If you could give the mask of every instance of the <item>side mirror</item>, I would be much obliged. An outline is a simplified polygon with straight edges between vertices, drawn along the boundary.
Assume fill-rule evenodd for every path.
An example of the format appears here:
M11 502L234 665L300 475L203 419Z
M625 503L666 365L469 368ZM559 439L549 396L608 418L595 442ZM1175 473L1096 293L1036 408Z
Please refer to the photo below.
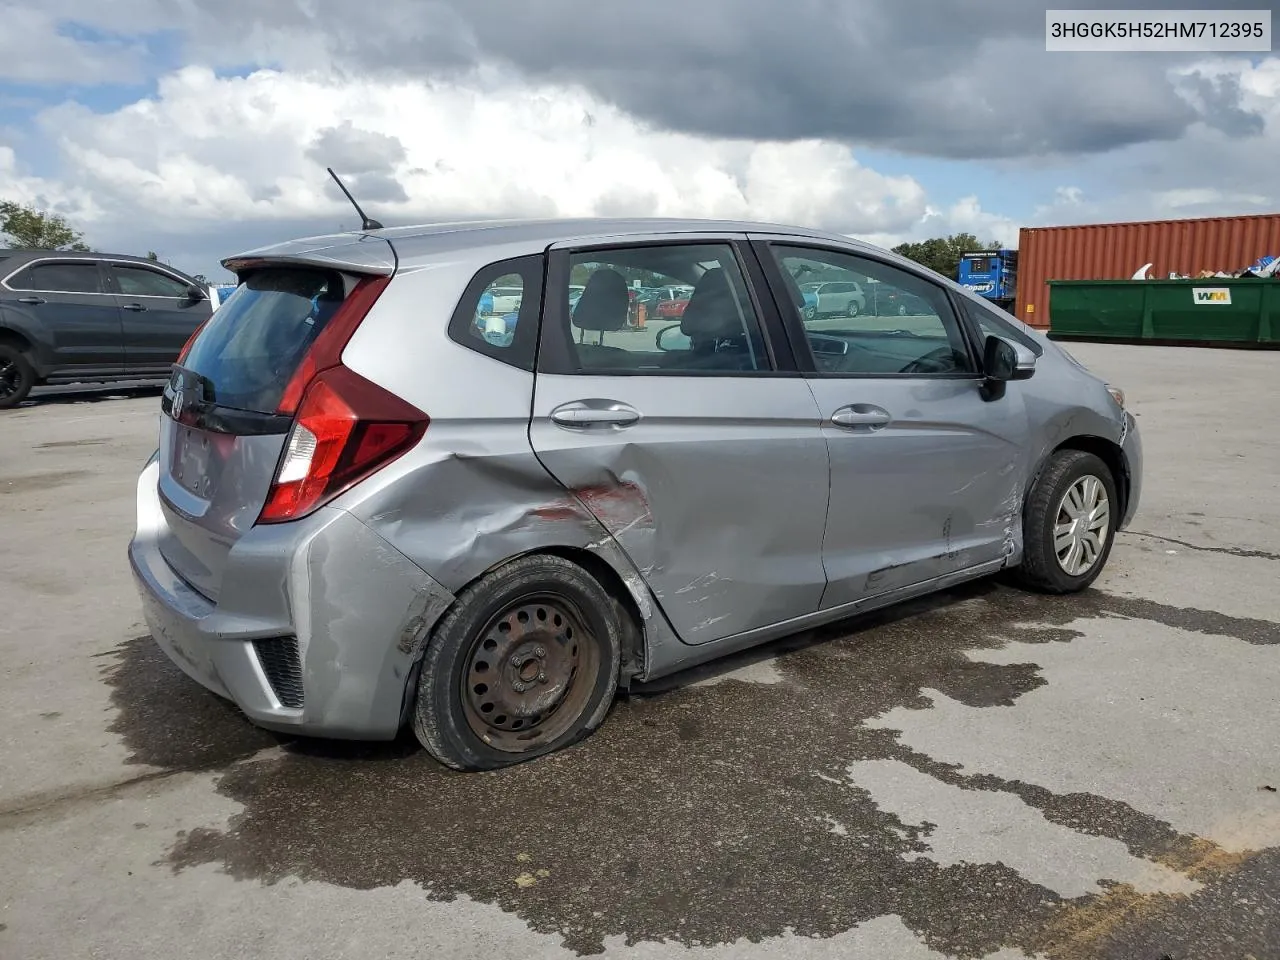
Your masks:
M659 330L655 337L655 344L659 350L664 352L677 351L686 351L691 349L691 340L681 331L680 324L673 324Z
M989 381L1005 382L1029 379L1034 375L1037 363L1037 356L1032 351L1015 342L996 336L988 336L984 344L983 373Z
M205 291L198 286L192 285L187 287L187 298L189 302L194 303L207 298Z
M983 399L990 401L999 400L1005 395L1007 382L1028 379L1035 373L1037 357L1033 352L1012 341L996 336L988 336L985 341L983 355L983 372L985 379L981 389Z

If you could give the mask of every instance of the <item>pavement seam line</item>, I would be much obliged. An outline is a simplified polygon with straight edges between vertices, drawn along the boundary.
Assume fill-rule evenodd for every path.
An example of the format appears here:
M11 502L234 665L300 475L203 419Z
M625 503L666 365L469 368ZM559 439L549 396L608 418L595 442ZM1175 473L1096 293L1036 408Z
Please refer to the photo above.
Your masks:
M1121 535L1125 535L1155 540L1181 546L1188 549L1201 552L1224 554L1247 559L1263 559L1275 561L1280 561L1280 554L1259 550L1252 550L1235 547L1213 547L1195 544L1178 539L1143 532L1126 530L1121 531Z

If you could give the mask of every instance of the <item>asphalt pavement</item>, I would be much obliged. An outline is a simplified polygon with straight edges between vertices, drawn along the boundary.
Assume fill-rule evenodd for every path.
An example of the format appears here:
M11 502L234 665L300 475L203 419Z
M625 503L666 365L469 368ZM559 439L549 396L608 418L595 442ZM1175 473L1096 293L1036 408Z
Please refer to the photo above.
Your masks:
M438 767L408 738L382 746L290 740L258 730L171 667L148 637L125 561L138 471L153 448L159 399L155 388L50 391L0 420L0 955L4 960L445 957L829 958L883 960L942 958L1268 958L1280 956L1280 654L1280 448L1273 416L1280 407L1280 353L1070 344L1072 352L1125 389L1144 436L1147 464L1143 505L1094 590L1068 599L1035 596L989 581L750 652L620 700L597 735L565 753L494 774L455 774Z

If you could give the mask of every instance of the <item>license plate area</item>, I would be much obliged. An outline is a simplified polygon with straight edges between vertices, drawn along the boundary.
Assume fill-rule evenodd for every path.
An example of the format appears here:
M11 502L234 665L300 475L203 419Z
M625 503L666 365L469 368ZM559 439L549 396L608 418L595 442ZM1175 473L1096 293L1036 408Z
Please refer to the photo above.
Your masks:
M210 499L216 487L216 478L213 474L217 461L209 435L203 431L176 424L171 469L172 476L184 490L206 500Z

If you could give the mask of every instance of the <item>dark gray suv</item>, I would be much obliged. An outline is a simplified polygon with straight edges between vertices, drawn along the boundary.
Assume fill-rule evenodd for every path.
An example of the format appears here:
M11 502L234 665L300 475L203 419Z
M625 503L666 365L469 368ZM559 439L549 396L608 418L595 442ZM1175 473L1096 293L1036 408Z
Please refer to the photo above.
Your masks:
M34 386L46 383L98 382L165 377L187 340L213 312L206 287L184 273L150 260L118 255L57 251L0 249L0 409L20 404Z

